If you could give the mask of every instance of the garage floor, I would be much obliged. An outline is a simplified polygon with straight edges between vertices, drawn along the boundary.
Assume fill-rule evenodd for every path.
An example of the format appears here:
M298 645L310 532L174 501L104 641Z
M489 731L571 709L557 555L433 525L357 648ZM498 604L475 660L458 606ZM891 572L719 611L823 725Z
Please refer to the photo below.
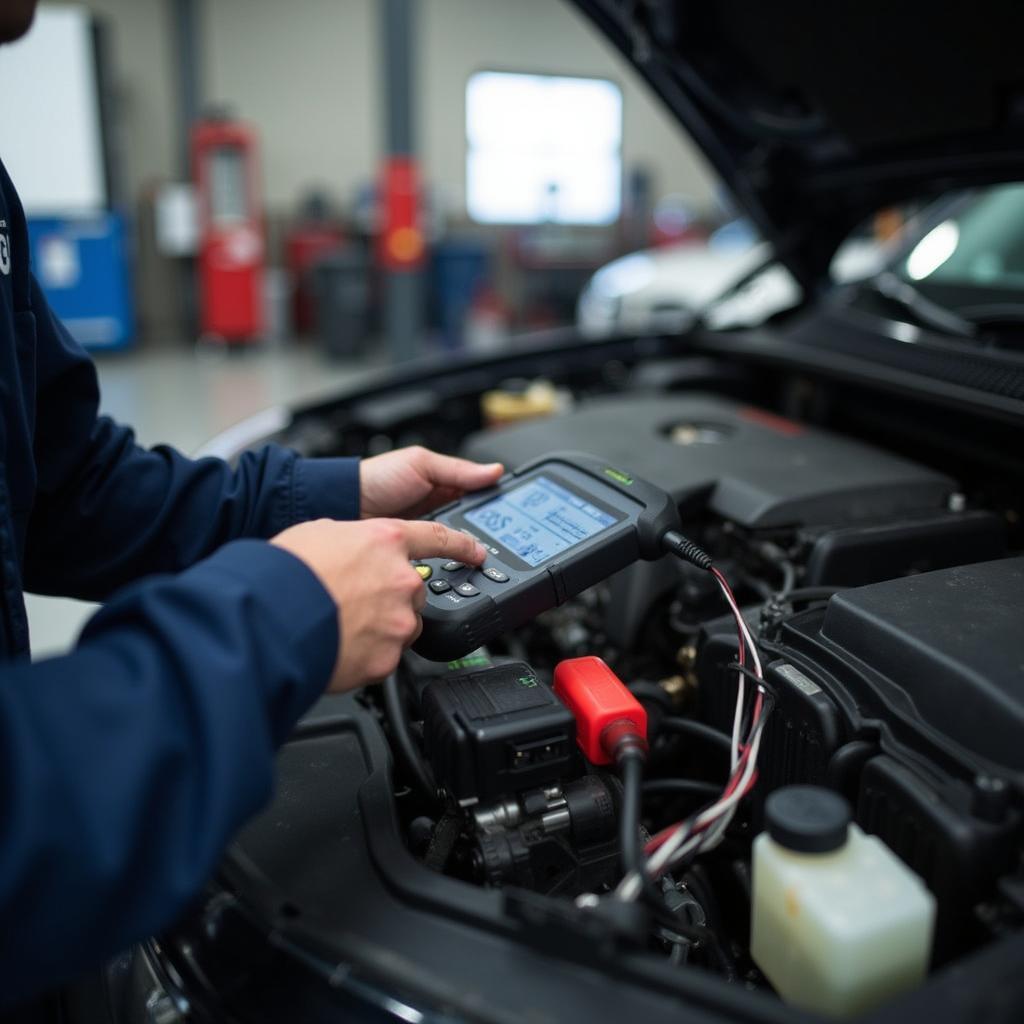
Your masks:
M374 372L375 368L364 360L357 363L328 362L307 346L269 346L250 351L228 352L217 349L198 349L184 345L97 358L104 412L135 427L141 444L168 443L190 453L218 433L274 404L294 404L323 397ZM75 601L29 596L27 600L35 658L68 650L95 605Z

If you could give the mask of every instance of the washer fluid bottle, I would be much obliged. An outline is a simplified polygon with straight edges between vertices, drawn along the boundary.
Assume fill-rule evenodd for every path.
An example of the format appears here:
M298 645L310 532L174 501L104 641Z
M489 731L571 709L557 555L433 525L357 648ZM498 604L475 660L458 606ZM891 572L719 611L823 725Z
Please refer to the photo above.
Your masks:
M919 878L878 838L864 834L852 821L849 804L831 790L812 786L789 786L772 793L765 805L766 831L756 838L753 848L751 947L752 958L785 1002L832 1017L848 1017L868 1011L891 998L918 985L924 979L929 962L935 915L935 900Z

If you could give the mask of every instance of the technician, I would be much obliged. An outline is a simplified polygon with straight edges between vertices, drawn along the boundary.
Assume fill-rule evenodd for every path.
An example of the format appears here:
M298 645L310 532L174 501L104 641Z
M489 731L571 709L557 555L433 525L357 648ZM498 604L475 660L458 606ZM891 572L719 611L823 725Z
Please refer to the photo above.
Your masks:
M418 633L425 588L409 560L440 555L479 565L485 551L467 536L435 524L388 517L412 516L495 480L502 470L412 448L364 460L306 460L276 446L243 457L234 471L217 459L190 461L168 448L141 449L129 430L98 414L99 394L94 366L53 315L31 274L25 218L13 185L0 164L0 1011L24 1004L173 921L208 878L231 836L271 795L274 750L322 691L345 691L385 676ZM31 664L23 590L105 601L69 655ZM30 27L36 0L3 0L0 4L0 42L15 40ZM51 1020L43 1004L18 1016Z

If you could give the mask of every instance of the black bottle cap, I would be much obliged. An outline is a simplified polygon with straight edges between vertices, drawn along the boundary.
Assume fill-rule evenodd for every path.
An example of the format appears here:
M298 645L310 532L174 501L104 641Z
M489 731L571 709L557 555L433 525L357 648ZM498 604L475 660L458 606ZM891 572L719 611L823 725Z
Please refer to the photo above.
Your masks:
M841 795L822 787L806 785L793 785L777 790L768 797L765 806L765 820L770 837L787 849L804 853L824 853L833 851L844 845L852 813L848 803Z

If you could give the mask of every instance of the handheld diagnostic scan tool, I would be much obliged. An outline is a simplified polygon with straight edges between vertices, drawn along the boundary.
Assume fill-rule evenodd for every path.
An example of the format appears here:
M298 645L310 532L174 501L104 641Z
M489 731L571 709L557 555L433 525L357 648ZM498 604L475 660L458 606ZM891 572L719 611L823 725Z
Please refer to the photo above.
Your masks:
M485 490L472 493L426 517L475 536L489 552L484 564L478 568L440 559L424 560L416 565L429 595L422 613L423 630L413 650L432 660L451 660L532 619L639 559L656 559L665 553L664 534L679 528L678 510L669 494L588 454L558 453L532 461Z

